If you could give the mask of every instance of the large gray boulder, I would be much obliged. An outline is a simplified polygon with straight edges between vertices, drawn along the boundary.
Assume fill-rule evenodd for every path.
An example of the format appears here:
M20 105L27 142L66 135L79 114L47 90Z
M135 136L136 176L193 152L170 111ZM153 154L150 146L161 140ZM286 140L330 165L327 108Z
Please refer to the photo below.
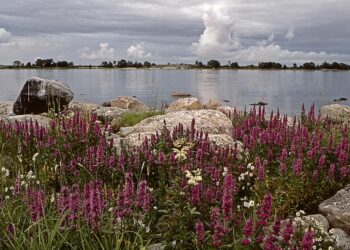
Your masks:
M132 133L148 132L152 132L161 131L164 126L164 120L167 128L171 130L180 123L185 127L190 127L193 119L195 120L195 126L196 130L202 130L211 134L226 134L231 135L233 126L231 120L221 112L213 110L208 110L203 109L199 110L187 110L172 112L167 113L163 115L159 115L148 118L135 125L133 128Z
M74 95L72 91L69 86L60 81L43 79L36 77L34 77L28 80L27 80L20 93L13 107L14 113L18 115L23 114L40 114L46 112L51 108L55 108L55 111L63 110L69 103L73 99Z
M103 103L102 106L107 107L113 107L117 108L126 109L129 111L138 112L144 112L149 110L149 109L144 103L137 99L133 97L127 96L120 96L115 99Z
M319 204L319 211L326 217L330 224L334 228L338 228L342 229L350 235L350 185L348 185L343 189L339 190L334 196L326 200Z
M185 98L180 98L170 104L168 108L167 107L166 112L171 112L185 110L198 110L203 108L202 104L200 102L197 98L192 97L189 97Z
M321 115L321 117L325 118L327 117L331 119L331 120L348 123L350 122L350 106L343 105L337 104L332 104L323 107L320 109Z
M165 122L166 126L170 131L181 123L185 128L190 127L193 119L195 120L195 129L199 131L201 130L208 133L209 140L214 143L220 146L233 146L237 145L240 150L241 146L239 142L235 142L230 135L232 131L232 122L221 112L213 110L194 110L190 111L186 110L182 111L172 112L148 118L144 120L132 127L126 130L122 128L122 135L125 136L125 145L132 146L137 146L141 145L145 137L149 138L153 134L161 132L164 127L164 120Z

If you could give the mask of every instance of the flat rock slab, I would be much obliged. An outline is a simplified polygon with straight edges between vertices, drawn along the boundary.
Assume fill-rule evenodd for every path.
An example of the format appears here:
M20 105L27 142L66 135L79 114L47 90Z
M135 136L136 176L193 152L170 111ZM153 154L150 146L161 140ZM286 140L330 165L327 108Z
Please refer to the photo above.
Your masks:
M319 211L326 217L330 224L334 228L338 228L343 229L346 233L350 234L350 184L343 189L339 190L334 196L326 200L319 204Z
M34 77L26 81L17 99L14 104L13 108L13 112L18 115L27 114L39 114L47 112L53 107L56 111L62 110L68 106L69 102L73 99L74 95L72 91L69 86L60 81L43 79L36 77Z
M10 101L0 101L0 115L9 115L13 114L13 106L14 102Z
M331 120L348 123L350 122L350 106L337 104L333 104L322 107L320 110L322 119L327 117L331 119Z
M228 146L237 146L240 151L242 147L240 142L234 141L231 136L232 126L232 122L222 112L211 110L193 110L191 111L178 111L152 117L146 119L137 124L133 127L121 128L121 135L125 137L124 140L125 145L130 146L139 146L143 143L145 138L150 138L152 134L161 133L164 127L164 120L168 130L172 131L174 127L178 126L180 122L185 128L190 127L193 119L195 119L195 126L196 130L201 131L208 132L208 140L219 146L225 147Z
M233 126L231 120L221 112L213 110L208 110L202 109L200 110L182 111L170 112L163 115L159 115L152 117L146 119L142 121L134 126L130 133L151 132L163 131L162 130L164 126L164 121L166 122L166 126L170 131L176 126L180 123L185 127L190 127L193 119L195 119L195 127L198 131L202 130L211 134L224 134L231 135Z
M14 124L16 123L16 121L21 123L26 122L30 122L30 121L34 122L37 121L39 125L45 127L49 127L51 122L52 122L52 119L38 115L18 115L14 116L4 116L0 117L0 120L2 120L9 123Z

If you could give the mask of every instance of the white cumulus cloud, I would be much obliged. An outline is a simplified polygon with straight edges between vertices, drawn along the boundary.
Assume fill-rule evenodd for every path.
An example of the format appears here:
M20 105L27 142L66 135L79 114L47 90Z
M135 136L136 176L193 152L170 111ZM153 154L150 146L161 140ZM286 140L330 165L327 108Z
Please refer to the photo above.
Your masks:
M231 16L227 15L223 10L219 9L213 9L203 14L202 19L204 23L205 28L198 41L192 44L192 49L195 53L195 54L201 58L210 58L215 57L219 58L222 57L226 57L228 51L239 48L240 46L240 42L237 33L234 32L234 24Z
M12 34L5 29L4 28L0 28L0 43L6 43L10 41L12 37Z
M131 45L127 50L127 56L133 59L138 59L138 60L142 59L149 58L152 56L152 53L148 52L145 52L145 50L143 44L137 44L135 45Z
M92 60L97 59L114 59L115 55L115 49L111 47L110 47L109 43L105 42L99 44L99 49L97 50L91 50L90 48L86 47L81 50L81 58L86 59Z

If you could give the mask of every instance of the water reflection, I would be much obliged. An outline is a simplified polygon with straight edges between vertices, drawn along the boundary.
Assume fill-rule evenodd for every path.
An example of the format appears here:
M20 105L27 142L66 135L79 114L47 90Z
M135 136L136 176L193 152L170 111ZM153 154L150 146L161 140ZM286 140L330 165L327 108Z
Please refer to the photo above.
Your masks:
M169 103L173 100L170 95L173 92L187 92L200 98L203 103L213 100L221 101L226 100L230 101L229 105L236 106L240 108L249 107L251 103L262 101L268 103L267 109L279 107L282 113L294 114L299 113L301 102L308 106L314 102L317 107L332 103L333 99L343 97L350 99L348 95L350 88L350 72L294 71L224 70L131 70L87 69L85 70L0 70L0 100L15 100L20 90L27 79L33 76L60 80L70 85L75 94L75 99L85 101L100 103L120 95L127 95L136 96L146 103L156 98L159 106L164 101ZM350 104L348 100L342 104Z

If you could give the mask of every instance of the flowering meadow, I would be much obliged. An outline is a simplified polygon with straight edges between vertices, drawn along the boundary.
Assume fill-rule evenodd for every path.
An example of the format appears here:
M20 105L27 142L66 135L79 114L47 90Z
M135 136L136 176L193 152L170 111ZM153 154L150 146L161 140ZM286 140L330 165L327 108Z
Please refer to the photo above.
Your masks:
M195 120L188 129L180 124L171 131L166 129L146 139L140 147L123 147L117 151L108 135L112 132L107 124L101 127L93 115L88 119L77 114L70 118L58 117L46 129L35 122L9 124L0 121L0 249L145 249L163 246L168 249L336 249L336 237L323 229L317 221L307 219L302 215L317 213L319 203L328 198L349 182L349 133L347 127L316 115L313 107L306 113L303 107L300 117L292 122L277 112L266 115L263 106L247 112L234 111L228 115L233 123L232 137L236 142L235 146L219 147L209 141L206 132L195 130Z

